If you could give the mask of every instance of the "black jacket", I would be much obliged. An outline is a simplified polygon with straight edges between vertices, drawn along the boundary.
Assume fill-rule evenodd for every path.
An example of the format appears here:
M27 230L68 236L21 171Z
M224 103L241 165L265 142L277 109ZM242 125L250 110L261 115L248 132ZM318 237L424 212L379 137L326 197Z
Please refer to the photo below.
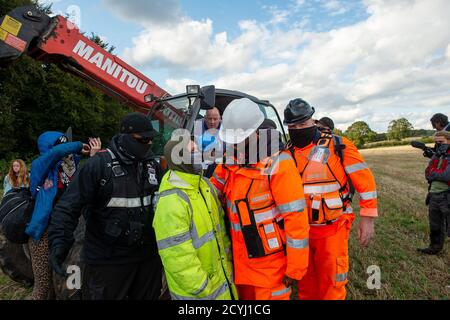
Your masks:
M74 241L73 234L82 212L86 220L86 231L83 252L83 259L90 264L121 264L138 262L153 258L158 254L155 235L152 226L153 214L153 195L158 189L162 176L162 170L157 161L151 155L142 161L132 160L118 145L118 135L112 139L109 149L112 153L106 150L100 152L90 159L80 168L67 190L56 205L51 217L49 229L49 242L51 250L61 246L67 253Z

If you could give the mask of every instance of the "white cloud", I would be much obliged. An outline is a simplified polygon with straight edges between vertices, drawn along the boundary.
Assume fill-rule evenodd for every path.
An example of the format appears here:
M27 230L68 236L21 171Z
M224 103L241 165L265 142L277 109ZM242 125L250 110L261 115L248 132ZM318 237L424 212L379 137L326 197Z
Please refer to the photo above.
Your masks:
M260 38L264 36L264 30L251 21L245 21L240 23L241 35L233 41L229 41L226 32L213 34L212 20L198 21L185 18L170 28L162 26L155 26L145 30L138 36L133 38L134 48L127 48L124 52L125 59L138 66L149 64L153 66L190 70L218 70L229 72L241 70L251 63L252 57L256 52Z
M190 83L201 83L214 84L218 87L243 91L274 103L281 111L289 100L296 97L303 97L317 108L318 115L331 115L339 128L361 118L379 131L386 130L388 122L394 117L405 115L416 126L428 125L430 113L450 110L450 94L448 88L450 81L450 0L364 0L369 16L366 20L326 32L306 32L302 29L308 22L307 11L302 22L293 23L290 30L282 30L272 23L241 21L239 25L239 35L231 40L227 32L216 32L210 19L199 21L180 15L173 26L157 25L145 28L140 35L133 38L133 47L125 49L125 59L136 65L171 69L172 76L166 83L168 87L183 91L192 71L196 72L197 81L189 80ZM337 12L344 7L341 1L329 1L327 5L332 12ZM302 6L304 1L297 1L293 5ZM284 21L282 14L278 21Z
M38 3L45 6L48 5L57 3L63 1L61 0L38 0Z
M166 88L171 92L177 92L175 93L185 92L186 88L186 85L193 84L199 84L199 82L195 80L187 78L178 79L174 79L170 78L165 81L166 86L164 87Z

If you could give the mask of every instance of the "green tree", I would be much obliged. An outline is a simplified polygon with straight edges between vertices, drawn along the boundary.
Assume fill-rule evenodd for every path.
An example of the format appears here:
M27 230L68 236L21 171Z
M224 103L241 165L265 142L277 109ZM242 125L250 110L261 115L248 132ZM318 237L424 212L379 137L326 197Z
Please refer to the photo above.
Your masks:
M389 124L387 135L389 140L397 140L399 141L411 135L413 128L412 124L405 118L401 118L396 120L392 120Z
M29 160L37 154L36 139L42 132L50 130L65 131L70 125L73 129L74 139L86 141L88 137L97 136L101 137L104 145L108 143L110 138L118 131L118 124L122 116L130 111L129 109L84 81L61 70L52 64L43 64L25 55L13 63L0 69L0 160L6 163L12 158L18 157ZM32 1L10 1L0 0L0 16L4 15L17 6L32 4ZM91 34L91 39L110 51L115 49L102 41L99 36ZM45 12L50 12L50 7L44 7Z
M358 121L354 123L346 130L347 131L345 133L346 137L352 141L357 147L362 147L365 143L373 141L376 135L376 132L372 131L367 123L363 121Z
M341 136L345 136L345 133L341 130L337 128L334 128L333 133L333 134L343 137Z

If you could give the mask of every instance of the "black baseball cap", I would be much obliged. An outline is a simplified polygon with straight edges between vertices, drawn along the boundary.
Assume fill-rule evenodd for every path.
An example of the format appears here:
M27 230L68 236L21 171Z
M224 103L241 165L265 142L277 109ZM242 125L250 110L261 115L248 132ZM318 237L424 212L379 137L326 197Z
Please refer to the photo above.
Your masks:
M325 117L321 118L321 119L317 121L322 124L322 125L327 127L331 129L329 130L334 130L334 124L333 120L328 117Z
M120 133L125 134L134 134L132 133L138 134L146 138L153 138L159 135L159 132L154 129L150 120L146 116L138 112L134 112L127 115L123 118L121 122Z
M277 129L277 125L276 124L273 120L269 119L266 118L261 124L258 128L259 129Z

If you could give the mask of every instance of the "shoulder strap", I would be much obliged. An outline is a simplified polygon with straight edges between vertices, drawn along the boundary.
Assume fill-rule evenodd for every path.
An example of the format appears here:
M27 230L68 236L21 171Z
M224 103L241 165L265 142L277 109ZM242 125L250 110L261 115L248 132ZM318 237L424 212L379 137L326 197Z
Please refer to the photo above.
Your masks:
M341 137L337 135L333 135L335 152L336 154L340 159L342 166L344 166L343 160L344 162L344 157L343 150L346 148L345 143L344 145Z
M102 174L102 178L100 182L101 187L105 186L112 176L112 167L116 164L120 166L120 163L118 163L117 159L112 151L108 149L106 149L106 150L102 152L98 152L97 154L101 159Z
M350 201L351 201L354 195L355 191L354 185L345 170L344 161L344 155L343 151L346 147L346 146L343 142L342 137L341 137L337 135L333 135L334 146L336 155L340 158L340 161L347 177L347 183L349 186L349 192L347 197L346 198Z
M286 147L286 149L290 152L293 159L296 167L298 166L297 159L296 161L295 154L295 150L293 145L290 141Z

